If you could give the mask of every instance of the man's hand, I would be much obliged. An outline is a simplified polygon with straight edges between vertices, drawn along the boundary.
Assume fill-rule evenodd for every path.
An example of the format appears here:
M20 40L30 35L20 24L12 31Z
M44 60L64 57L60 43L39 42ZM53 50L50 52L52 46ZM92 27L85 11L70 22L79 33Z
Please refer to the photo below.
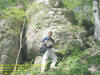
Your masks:
M39 45L42 47L45 45L47 45L45 44L49 41L45 40L45 42L43 42Z
M39 46L43 47L44 45L44 43L40 43L42 44Z
M41 43L41 47L42 47L47 43L47 39L46 41Z

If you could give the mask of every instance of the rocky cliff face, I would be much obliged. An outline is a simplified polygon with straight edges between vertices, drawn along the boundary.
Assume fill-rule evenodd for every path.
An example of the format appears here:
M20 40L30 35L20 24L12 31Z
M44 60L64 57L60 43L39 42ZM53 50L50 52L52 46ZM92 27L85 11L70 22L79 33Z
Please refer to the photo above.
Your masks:
M40 45L40 41L41 41L43 37L47 36L47 32L50 30L54 31L53 32L53 36L52 36L56 43L56 45L58 45L61 47L57 50L61 50L59 49L66 47L66 43L71 42L75 45L76 43L79 47L80 44L82 46L83 45L83 41L82 41L81 37L83 37L85 33L84 29L82 30L78 27L72 26L72 25L75 21L74 13L71 11L64 8L56 8L49 4L50 5L47 5L43 3L36 3L34 4L36 8L33 8L37 11L33 13L35 14L32 14L33 11L32 10L28 11L27 15L28 14L32 15L30 17L30 21L28 25L27 24L26 33L26 37L27 53L27 58L30 59L34 58L35 56L40 55L39 49ZM55 49L57 49L56 47Z
M10 29L11 27L11 22L8 20L0 20L0 65L1 63L0 68L0 72L2 70L7 70L7 68L6 67L9 67L9 71L10 69L11 71L12 67L8 65L6 64L15 64L16 59L19 47L19 35L18 35L15 33ZM5 66L6 65L8 66L4 67L2 66ZM20 57L19 60L20 62ZM3 67L2 69L1 67Z

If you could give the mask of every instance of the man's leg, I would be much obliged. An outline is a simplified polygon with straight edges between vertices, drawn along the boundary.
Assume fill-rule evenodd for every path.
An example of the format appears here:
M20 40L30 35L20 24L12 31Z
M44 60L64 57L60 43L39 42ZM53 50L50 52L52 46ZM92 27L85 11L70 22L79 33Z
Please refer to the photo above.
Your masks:
M49 53L51 54L49 54L52 59L52 62L50 68L55 68L56 63L57 61L57 57L55 53L53 52L55 51L49 50Z
M45 71L46 61L49 56L48 49L43 55L42 61L41 72L44 72Z

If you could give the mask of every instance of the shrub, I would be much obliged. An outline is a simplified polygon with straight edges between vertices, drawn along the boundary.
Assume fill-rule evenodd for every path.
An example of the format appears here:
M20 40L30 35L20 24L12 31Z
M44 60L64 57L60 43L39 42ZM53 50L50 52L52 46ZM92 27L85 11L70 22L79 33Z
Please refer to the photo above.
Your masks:
M24 10L17 8L9 8L2 10L0 13L1 17L0 15L0 19L5 19L9 22L8 23L7 25L9 26L9 30L8 28L7 31L17 33L15 34L19 34L21 31L22 27L25 21L26 22L27 22L27 20L26 15ZM28 23L25 23L26 24Z
M78 64L73 68L68 71L68 74L71 75L83 75L88 74L89 75L88 67L86 65Z

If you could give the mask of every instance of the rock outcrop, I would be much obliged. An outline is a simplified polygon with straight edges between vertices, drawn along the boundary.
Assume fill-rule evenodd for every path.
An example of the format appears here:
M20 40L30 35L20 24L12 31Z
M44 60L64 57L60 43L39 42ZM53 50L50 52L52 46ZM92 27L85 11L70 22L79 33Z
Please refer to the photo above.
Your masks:
M11 70L15 67L14 66L12 67L8 64L15 64L17 55L18 54L19 46L19 35L18 35L15 33L10 29L11 27L11 22L8 20L0 20L0 71L3 72L3 70ZM10 74L8 73L12 71L8 71L9 72L5 74L3 75L8 75ZM20 62L20 58L19 57L19 61L18 64Z
M81 38L82 37L85 35L85 31L83 28L83 30L76 26L77 27L71 25L74 24L75 20L74 13L71 11L64 8L55 8L51 5L47 5L42 3L35 3L36 8L35 6L35 8L34 7L30 9L32 9L36 9L36 13L35 11L34 14L32 14L33 10L28 11L27 15L28 14L32 15L30 17L30 21L28 25L27 24L26 33L26 37L27 53L27 57L28 59L32 59L36 56L40 55L41 54L39 50L40 46L40 41L41 41L43 37L47 36L47 32L50 30L54 31L53 32L53 36L52 36L56 43L56 45L59 45L60 46L59 51L62 47L63 49L66 45L66 43L70 42L74 44L72 45L76 45L80 46L78 45L82 46L83 44L83 42Z

